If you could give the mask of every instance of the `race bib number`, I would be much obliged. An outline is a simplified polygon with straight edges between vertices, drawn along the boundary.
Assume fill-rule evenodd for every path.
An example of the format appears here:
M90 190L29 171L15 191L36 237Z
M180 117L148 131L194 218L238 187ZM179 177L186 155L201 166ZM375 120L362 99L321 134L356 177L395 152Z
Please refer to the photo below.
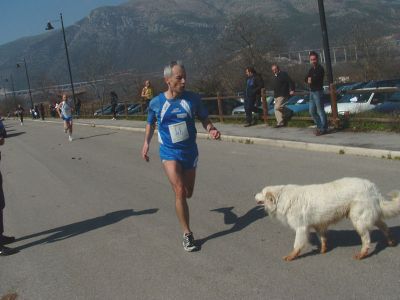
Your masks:
M189 137L186 121L178 123L169 125L169 129L172 142L172 143L176 143L187 140Z

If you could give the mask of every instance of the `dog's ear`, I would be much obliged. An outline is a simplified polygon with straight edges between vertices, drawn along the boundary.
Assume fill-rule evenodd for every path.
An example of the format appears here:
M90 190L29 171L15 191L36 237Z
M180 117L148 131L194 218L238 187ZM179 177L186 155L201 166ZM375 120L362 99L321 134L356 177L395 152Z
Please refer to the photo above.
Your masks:
M265 195L265 200L270 202L275 205L276 203L276 199L275 195L271 192L267 192Z

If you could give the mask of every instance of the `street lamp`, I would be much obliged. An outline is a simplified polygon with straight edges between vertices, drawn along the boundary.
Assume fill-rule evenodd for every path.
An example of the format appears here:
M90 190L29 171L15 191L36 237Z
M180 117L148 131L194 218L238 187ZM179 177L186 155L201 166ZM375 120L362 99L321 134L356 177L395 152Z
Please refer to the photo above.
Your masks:
M332 116L335 127L338 127L338 117L337 104L336 89L334 84L331 59L330 52L329 42L327 29L325 13L324 4L323 0L318 0L319 13L322 33L323 45L325 56L325 60L330 90L331 100Z
M31 106L31 109L35 108L34 107L32 96L30 84L30 78L29 80L28 70L25 58L23 59L26 75L28 86L29 93ZM17 68L20 68L21 67L20 63L18 63L16 64Z
M76 101L75 98L75 94L73 82L71 69L69 55L66 39L62 13L60 13L60 20L61 23L63 36L65 49L66 53L68 68L69 72L70 82L73 96L74 108L75 106ZM48 22L46 27L45 30L53 30L54 28L51 23L52 22L58 22L59 20L54 20Z

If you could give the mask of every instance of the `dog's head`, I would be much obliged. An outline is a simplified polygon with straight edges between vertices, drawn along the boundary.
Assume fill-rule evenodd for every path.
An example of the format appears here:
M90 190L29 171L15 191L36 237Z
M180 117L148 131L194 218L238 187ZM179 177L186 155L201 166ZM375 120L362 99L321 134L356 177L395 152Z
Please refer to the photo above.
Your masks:
M255 199L258 205L260 205L264 206L266 210L270 213L274 213L275 212L277 208L277 204L279 197L279 195L281 191L283 186L271 186L269 187L265 187L260 193L256 194Z

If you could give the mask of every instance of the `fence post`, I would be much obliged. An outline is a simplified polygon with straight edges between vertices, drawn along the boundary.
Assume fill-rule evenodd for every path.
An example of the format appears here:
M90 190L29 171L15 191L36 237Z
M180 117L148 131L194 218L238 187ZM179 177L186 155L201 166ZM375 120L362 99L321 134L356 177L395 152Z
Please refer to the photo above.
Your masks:
M223 112L222 101L219 91L217 94L217 98L218 110L220 122L223 123L224 121L223 116Z
M263 119L266 126L268 126L268 111L266 97L266 93L265 88L262 88L261 91L262 108L263 110Z

